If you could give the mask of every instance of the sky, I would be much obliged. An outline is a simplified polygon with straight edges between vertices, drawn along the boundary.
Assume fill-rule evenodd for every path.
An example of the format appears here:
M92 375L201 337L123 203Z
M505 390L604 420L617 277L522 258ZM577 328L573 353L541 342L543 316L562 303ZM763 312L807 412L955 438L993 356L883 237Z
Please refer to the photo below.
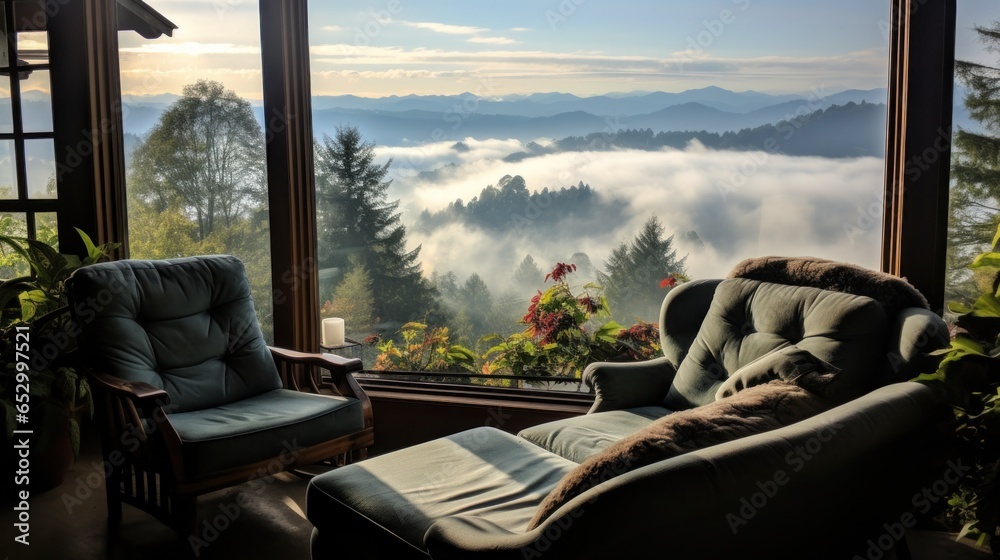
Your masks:
M777 93L883 88L887 83L888 0L511 0L497 1L310 0L312 94L371 96L474 93L489 98L558 90L583 96L636 91L678 91L709 86ZM838 160L782 157L750 152L739 156L692 147L670 152L585 153L581 156L552 155L511 166L500 158L520 148L503 139L465 140L472 146L452 179L424 182L414 176L396 175L393 189L407 215L440 208L456 198L468 199L506 174L523 174L531 190L576 184L579 179L596 187L603 196L628 201L628 218L611 231L566 230L565 239L537 241L513 234L498 239L473 230L424 232L411 228L408 245L421 244L425 272L453 270L463 279L473 268L466 256L477 247L492 246L494 270L479 270L495 290L527 250L543 263L558 258L552 247L586 247L594 263L600 263L615 244L631 237L654 210L672 233L696 231L706 247L678 247L694 277L722 276L739 259L758 254L797 254L803 251L878 268L883 162L878 158ZM172 37L148 41L131 32L120 35L123 93L137 95L179 94L184 85L200 78L219 80L245 98L261 99L258 3L252 0L147 0L180 27ZM959 0L956 52L959 59L994 62L998 53L985 53L972 27L1000 19L1000 4L993 0ZM412 147L379 147L379 157L409 160L407 150L418 150L429 171L453 156L453 137L446 142ZM718 187L748 170L737 189L720 200Z
M888 0L698 0L502 0L459 1L373 0L341 1L311 0L309 13L313 93L317 95L351 94L365 96L475 92L488 97L554 91L588 95L636 91L680 91L714 85L738 91L750 89L772 93L806 93L819 86L834 89L885 87L888 34ZM260 44L257 2L250 0L149 0L149 4L180 26L172 38L146 40L131 32L121 35L123 86L126 94L179 93L184 84L201 77L220 80L246 98L260 99ZM976 0L975 18L985 10L1000 11L985 0Z

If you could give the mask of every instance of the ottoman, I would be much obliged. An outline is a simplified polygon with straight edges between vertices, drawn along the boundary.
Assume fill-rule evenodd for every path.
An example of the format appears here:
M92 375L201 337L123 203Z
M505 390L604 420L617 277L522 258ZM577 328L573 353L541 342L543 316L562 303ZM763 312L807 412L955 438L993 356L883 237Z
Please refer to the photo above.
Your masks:
M312 541L312 558L372 558L370 543L378 542L379 558L427 558L423 535L440 518L467 515L513 532L523 532L544 497L578 464L496 428L480 427L375 457L316 476L308 484L306 504L307 516L314 526Z

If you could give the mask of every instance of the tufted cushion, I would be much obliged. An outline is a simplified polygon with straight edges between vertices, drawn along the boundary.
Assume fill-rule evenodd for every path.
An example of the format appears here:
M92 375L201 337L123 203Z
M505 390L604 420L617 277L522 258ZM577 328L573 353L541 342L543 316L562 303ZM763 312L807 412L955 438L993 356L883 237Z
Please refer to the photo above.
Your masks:
M713 402L720 387L734 373L755 360L775 350L793 345L840 371L837 380L844 393L859 395L870 389L877 370L884 361L888 320L881 305L869 297L808 287L779 284L738 278L725 280L717 287L713 301L691 348L679 366L675 379L662 405L670 410L681 410Z
M75 271L68 284L72 309L77 321L88 326L83 331L83 347L93 367L122 379L144 382L165 390L170 396L172 413L210 408L261 394L282 387L279 376L258 324L243 264L232 256L209 256L155 261L125 260L88 266Z

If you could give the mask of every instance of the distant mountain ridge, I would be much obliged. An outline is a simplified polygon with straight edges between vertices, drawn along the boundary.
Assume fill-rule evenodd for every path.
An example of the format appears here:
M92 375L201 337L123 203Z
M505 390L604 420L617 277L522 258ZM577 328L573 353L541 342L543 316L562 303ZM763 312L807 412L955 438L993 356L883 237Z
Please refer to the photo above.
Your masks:
M886 88L828 93L774 95L753 91L736 92L713 86L676 93L662 92L644 92L586 97L557 92L514 95L498 98L467 93L456 95L411 95L368 98L351 95L313 97L314 130L317 136L332 134L339 123L360 126L367 137L380 144L405 145L437 140L457 140L465 137L514 138L527 141L542 137L555 138L628 128L652 128L657 131L683 130L732 131L773 123L834 105L850 102L885 103ZM178 96L169 93L152 96L123 96L126 132L142 135L155 125L160 115ZM254 106L259 120L263 124L263 108Z

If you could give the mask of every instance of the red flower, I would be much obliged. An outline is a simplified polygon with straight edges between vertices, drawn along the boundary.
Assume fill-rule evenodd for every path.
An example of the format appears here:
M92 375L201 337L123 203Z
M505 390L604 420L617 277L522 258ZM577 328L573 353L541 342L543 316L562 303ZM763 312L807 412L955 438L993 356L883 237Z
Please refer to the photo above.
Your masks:
M556 282L561 281L569 272L574 272L578 269L575 264L557 263L553 270L545 276L546 283L550 277Z
M572 316L564 311L557 311L544 313L540 315L532 330L533 336L541 337L541 343L544 344L555 342L558 334L566 330L577 326Z
M531 298L529 307L526 314L522 317L521 322L524 323L534 323L537 316L537 307L542 293L539 291L536 295Z
M579 298L579 302L584 308L588 313L592 314L597 312L599 308L599 302L595 300L589 296L586 296Z
M673 287L677 284L677 280L672 274L660 281L659 286L661 288Z

